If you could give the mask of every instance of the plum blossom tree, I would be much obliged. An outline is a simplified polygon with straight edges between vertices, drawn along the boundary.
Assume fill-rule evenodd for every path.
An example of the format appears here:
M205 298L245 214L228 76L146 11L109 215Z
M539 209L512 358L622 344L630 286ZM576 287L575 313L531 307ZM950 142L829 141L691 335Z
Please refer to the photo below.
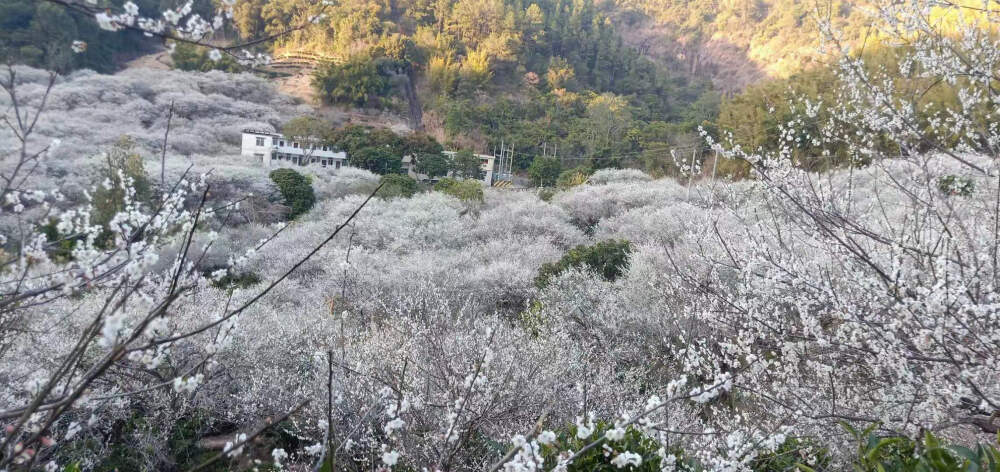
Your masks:
M993 92L998 45L989 28L997 5L920 1L871 3L874 24L901 44L905 67L880 69L838 47L842 62L839 103L795 102L800 115L785 125L786 147L771 153L710 142L722 155L752 164L753 180L714 186L651 179L637 172L605 171L543 203L535 195L486 189L482 204L474 208L436 191L401 199L372 199L378 176L358 169L319 177L320 201L291 225L205 228L204 220L232 209L205 204L212 181L187 174L146 204L129 191L111 223L112 246L100 246L87 204L63 206L58 193L25 187L25 175L59 149L35 134L39 106L23 107L14 68L3 83L13 110L5 116L15 142L3 164L3 216L21 224L6 239L0 264L0 468L20 470L76 463L93 470L115 450L158 451L137 460L149 469L162 468L171 430L197 412L207 413L223 438L210 460L236 462L253 454L257 438L276 428L297 440L253 456L289 468L475 470L566 470L594 462L625 471L656 464L668 470L748 471L810 439L822 443L831 455L828 471L850 469L855 438L835 424L872 425L877 435L916 437L928 432L967 443L995 438L1000 400L1000 314L996 309L1000 218L1000 175L996 166ZM612 281L581 268L562 270L541 290L531 284L539 266L556 261L571 247L609 239L630 240L628 268ZM851 156L849 167L815 175L791 166L791 150L803 140L817 149L843 149ZM926 120L912 113L914 96L899 88L943 83L961 99ZM208 98L176 102L180 118L210 126L230 111ZM52 220L75 241L68 260L55 260L39 223ZM32 104L46 104L61 79L43 75L32 82ZM247 271L265 282L251 286L212 286L211 281ZM145 421L128 438L113 435L137 415ZM957 36L943 30L941 18L962 24ZM203 274L205 259L226 269ZM831 46L844 43L827 27Z

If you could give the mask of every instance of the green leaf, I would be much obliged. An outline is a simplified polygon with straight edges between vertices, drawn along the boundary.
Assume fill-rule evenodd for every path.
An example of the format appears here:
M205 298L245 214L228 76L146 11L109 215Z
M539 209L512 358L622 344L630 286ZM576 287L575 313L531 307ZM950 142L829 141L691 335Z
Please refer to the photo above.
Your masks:
M866 460L871 460L884 448L902 442L903 439L898 437L888 438L883 438L879 440L874 436L869 436L869 448L865 456ZM873 440L877 440L873 447L872 444Z
M965 458L971 462L975 463L979 462L980 458L979 454L967 447L962 446L958 445L951 445L947 447L953 451L960 456Z
M857 430L845 421L838 421L838 424L850 433L854 438L859 439L860 439L860 437Z

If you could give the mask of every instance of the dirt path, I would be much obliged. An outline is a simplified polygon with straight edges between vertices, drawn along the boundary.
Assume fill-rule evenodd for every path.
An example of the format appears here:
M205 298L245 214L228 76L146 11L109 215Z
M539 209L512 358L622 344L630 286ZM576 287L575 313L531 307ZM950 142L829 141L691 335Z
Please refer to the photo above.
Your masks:
M157 52L141 56L135 59L129 61L124 64L124 69L143 68L157 70L170 70L172 67L172 61L170 55L164 50L162 50Z

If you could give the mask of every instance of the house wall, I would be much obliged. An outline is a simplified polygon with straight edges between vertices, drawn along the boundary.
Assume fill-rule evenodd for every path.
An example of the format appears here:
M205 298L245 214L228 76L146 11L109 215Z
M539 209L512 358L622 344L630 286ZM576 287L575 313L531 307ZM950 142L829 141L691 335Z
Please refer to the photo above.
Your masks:
M274 133L255 132L247 130L242 133L241 144L241 155L261 162L266 167L282 162L293 163L299 165L317 164L327 167L333 167L338 168L346 165L347 156L345 152L336 152L329 148L325 150L320 146L310 149L305 148L303 144L293 142L285 139L282 135ZM258 144L263 140L263 145Z
M272 136L269 135L243 132L241 140L241 155L245 157L253 159L266 165L270 157L272 146ZM265 141L263 147L257 144L259 137Z

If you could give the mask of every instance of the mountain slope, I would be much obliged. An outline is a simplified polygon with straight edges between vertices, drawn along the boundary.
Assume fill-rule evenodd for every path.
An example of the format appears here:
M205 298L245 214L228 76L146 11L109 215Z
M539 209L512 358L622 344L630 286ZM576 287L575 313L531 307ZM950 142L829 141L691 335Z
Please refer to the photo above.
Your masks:
M719 89L730 93L739 91L754 83L769 78L786 78L809 67L819 56L820 36L816 23L818 15L828 19L845 33L848 40L855 40L864 34L867 17L859 3L840 0L820 3L808 0L616 0L617 13L615 18L628 44L659 60L675 60L683 62L688 74L710 78Z

